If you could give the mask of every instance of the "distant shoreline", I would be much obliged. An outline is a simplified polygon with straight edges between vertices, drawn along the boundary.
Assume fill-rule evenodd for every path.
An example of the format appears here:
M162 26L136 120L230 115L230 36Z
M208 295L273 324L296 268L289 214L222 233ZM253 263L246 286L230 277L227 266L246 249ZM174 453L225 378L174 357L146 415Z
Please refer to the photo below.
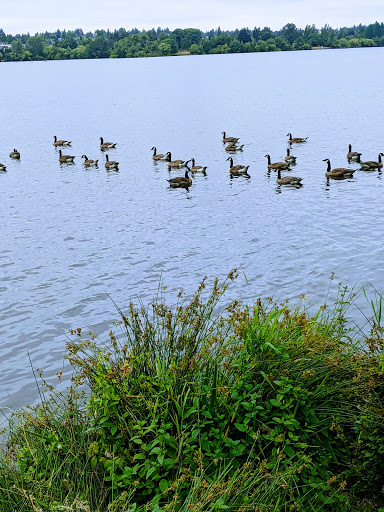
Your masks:
M152 55L136 57L113 57L91 58L87 57L80 59L40 59L24 61L11 60L5 61L0 60L0 64L7 63L30 62L59 62L68 61L91 60L106 60L135 59L154 58L169 57L202 56L220 55L219 54L194 54L189 51L185 50L186 51L181 51L171 55ZM320 47L313 47L304 51L309 51L316 50L314 51L327 50L357 49L368 48L370 47L339 48L327 47L324 46ZM242 54L246 53L250 54L259 53L271 53L282 52L282 50L275 50L277 51L262 52L264 51L243 52L239 52L236 54ZM290 50L290 52L300 52L305 50ZM234 55L234 53L226 53L221 55ZM371 48L381 48L376 46Z
M72 31L58 30L54 32L34 35L27 34L7 35L0 28L0 62L52 60L75 60L113 58L133 58L170 56L271 52L369 47L384 47L384 23L376 23L365 26L346 27L334 29L327 25L318 30L313 24L299 30L294 23L287 23L281 30L273 31L268 27L251 29L247 28L237 29L233 31L223 31L219 28L205 32L195 28L169 30L160 28L146 31L135 29L127 30L123 28L113 31L97 30L93 32L84 33L82 29Z

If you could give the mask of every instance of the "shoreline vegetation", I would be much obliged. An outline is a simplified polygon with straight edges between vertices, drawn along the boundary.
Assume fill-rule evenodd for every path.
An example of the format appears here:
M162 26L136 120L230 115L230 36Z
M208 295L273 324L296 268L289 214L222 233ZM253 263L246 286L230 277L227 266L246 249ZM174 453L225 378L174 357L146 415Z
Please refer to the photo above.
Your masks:
M160 56L217 54L263 52L340 48L373 47L384 46L384 23L375 22L369 25L361 25L334 29L327 25L319 29L314 25L307 25L303 30L288 22L281 30L273 31L268 27L243 28L232 31L223 31L219 28L205 32L195 28L169 30L161 28L141 31L137 29L100 30L85 33L79 28L72 31L60 30L54 32L36 33L33 37L29 34L7 34L0 28L0 62L48 60L115 58L149 57Z
M295 306L269 298L251 305L225 301L225 291L238 274L234 269L224 282L214 281L209 292L204 277L193 297L187 298L181 290L173 308L165 305L161 285L157 298L148 306L130 303L125 312L117 308L119 318L105 341L79 328L71 330L66 358L74 371L70 386L63 394L46 382L37 369L41 404L16 411L8 420L7 441L0 453L0 511L5 512L145 512L200 512L226 510L241 512L331 511L356 512L383 511L384 499L384 398L382 299L378 294L371 304L370 332L364 337L361 331L348 326L347 313L355 295L339 285L339 296L333 305L323 304L316 313L310 313L303 300Z

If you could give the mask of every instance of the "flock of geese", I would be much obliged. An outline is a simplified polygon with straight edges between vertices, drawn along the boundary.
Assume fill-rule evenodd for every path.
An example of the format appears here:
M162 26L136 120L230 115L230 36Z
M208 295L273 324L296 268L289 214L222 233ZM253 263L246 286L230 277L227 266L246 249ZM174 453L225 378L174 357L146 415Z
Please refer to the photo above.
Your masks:
M181 187L188 188L192 183L189 172L193 174L200 172L206 175L207 166L196 166L194 158L187 160L172 160L171 151L164 154L157 154L157 147L152 147L153 153L152 160L159 161L161 160L167 163L169 170L186 167L185 175L167 180L171 187ZM277 176L276 181L278 185L300 185L303 178L288 175L283 177L281 175L281 171L290 171L290 165L296 165L297 157L291 155L290 150L291 144L302 144L306 142L308 138L292 137L292 133L288 133L288 143L290 147L286 149L287 154L284 162L272 162L269 154L265 155L267 159L267 165L268 171L272 170L277 171ZM353 161L360 164L362 170L374 170L382 167L383 163L381 159L384 153L379 153L378 157L378 161L371 161L361 162L362 153L352 151L352 145L350 143L347 155L349 164ZM331 168L331 164L329 159L322 160L327 163L326 177L338 180L352 177L356 169L342 168ZM225 151L232 153L243 150L244 145L238 145L239 137L227 137L225 132L222 132L222 142L226 144ZM250 165L234 165L232 155L226 159L230 161L229 174L235 176L244 175L249 177L248 170ZM188 167L190 161L192 165Z
M171 187L178 187L187 188L193 184L189 172L195 174L199 173L206 175L207 166L196 165L194 157L188 160L172 160L171 151L164 154L157 154L157 147L152 147L153 154L151 158L155 161L165 161L169 170L186 168L185 175L172 178L167 180ZM276 181L278 185L300 185L303 178L291 176L281 176L281 171L291 171L290 166L296 164L297 157L291 155L290 150L292 144L305 144L308 138L292 137L292 133L287 133L289 146L286 150L287 154L284 162L272 162L269 154L266 155L268 171L277 171ZM362 153L352 151L352 147L350 143L347 155L348 163L354 162L359 163L362 170L375 170L383 167L382 157L384 153L379 153L377 161L369 161L361 162ZM326 178L341 179L352 177L356 169L344 168L336 168L332 169L330 159L322 160L327 163ZM62 154L62 148L71 146L72 142L63 139L59 140L55 135L53 145L59 149L59 163L64 164L74 163L75 156ZM244 145L238 145L239 137L227 137L223 130L222 135L222 141L225 145L225 151L232 154L243 149ZM249 177L248 170L250 165L234 165L233 156L226 158L230 162L229 172L231 176L238 176L243 175ZM117 147L115 142L104 142L104 138L100 136L100 149L104 152ZM119 162L110 160L107 153L105 159L105 169L110 170L118 170ZM83 166L88 167L97 167L99 160L90 159L83 153ZM20 160L20 152L16 148L8 155L12 159ZM6 166L0 162L0 171L6 171Z
M71 146L72 143L73 142L61 139L59 141L55 135L53 145L59 149L59 162L62 164L70 164L74 163L76 156L70 155L64 155L61 148ZM104 142L103 137L100 137L100 150L105 151L115 148L117 143L108 142ZM87 167L97 167L99 160L88 159L88 157L84 154L80 157L84 159L83 164ZM109 160L108 154L106 154L105 169L111 169L118 170L119 162ZM9 158L20 160L20 152L15 149L9 154ZM6 172L6 166L0 162L0 171Z

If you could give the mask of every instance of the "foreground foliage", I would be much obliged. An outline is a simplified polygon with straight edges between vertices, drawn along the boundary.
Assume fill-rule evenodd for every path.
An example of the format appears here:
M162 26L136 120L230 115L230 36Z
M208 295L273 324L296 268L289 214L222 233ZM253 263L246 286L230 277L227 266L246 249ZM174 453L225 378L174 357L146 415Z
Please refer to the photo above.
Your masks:
M48 386L49 396L37 406L17 412L10 420L10 432L7 445L0 457L0 510L4 512L55 511L122 512L145 511L214 511L218 510L271 512L302 511L373 511L382 506L384 485L384 375L380 358L382 351L381 298L374 305L370 336L360 346L346 323L346 312L352 297L343 288L332 312L324 304L316 315L309 315L302 305L291 309L287 303L277 304L270 299L250 307L235 301L223 308L220 302L230 282L237 276L233 271L222 285L215 281L211 293L206 297L204 280L190 301L180 292L176 307L168 308L159 297L150 307L130 305L116 325L121 334L111 331L104 345L90 333L85 338L80 328L72 331L73 338L68 344L68 359L75 371L71 387L64 396Z

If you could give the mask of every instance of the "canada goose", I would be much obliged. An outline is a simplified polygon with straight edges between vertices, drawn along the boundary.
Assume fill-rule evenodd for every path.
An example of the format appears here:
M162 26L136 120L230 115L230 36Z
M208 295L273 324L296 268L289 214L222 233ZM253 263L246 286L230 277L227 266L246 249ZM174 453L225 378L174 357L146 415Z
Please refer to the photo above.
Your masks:
M171 187L181 187L188 188L191 184L192 186L192 181L189 176L188 173L188 168L185 172L185 176L183 177L178 177L167 180L169 183Z
M100 137L100 147L102 150L106 150L117 147L116 146L116 143L108 142L104 142L103 137Z
M192 165L189 170L193 173L202 173L206 174L206 172L207 166L196 166L195 163L195 159L193 158L189 161L191 161Z
M0 171L6 171L6 166L5 165L0 163Z
M161 160L163 160L165 156L164 154L157 154L157 148L155 147L153 147L150 149L154 151L152 158L152 159L156 161Z
M59 162L62 163L72 163L74 160L75 156L66 155L62 155L62 152L60 148L59 153Z
M108 169L118 169L119 162L113 161L109 161L109 157L107 153L105 156L106 156L105 168Z
M89 158L85 155L82 155L82 157L80 157L85 159L83 163L86 167L97 166L98 164L98 160L87 159Z
M167 163L168 167L176 168L180 168L188 166L187 165L190 160L185 161L181 160L176 160L172 161L171 156L171 152L167 152L166 156L168 157Z
M271 163L270 155L268 154L264 156L268 159L268 169L275 169L273 170L280 169L288 169L289 167L289 163L279 162Z
M303 143L307 141L308 137L302 138L292 138L292 134L290 133L287 134L287 135L289 138L288 142L289 144L296 143Z
M300 184L303 178L290 176L281 177L281 170L279 167L278 172L278 176L276 180L276 182L280 185L289 185Z
M224 143L234 143L238 142L239 138L231 137L226 137L226 133L224 130L222 133L223 136L222 141Z
M352 151L352 146L353 145L349 144L349 151L347 154L347 159L350 160L354 160L360 162L360 158L362 154L363 153L353 152Z
M355 171L355 170L344 168L339 168L331 169L331 164L329 159L323 159L323 161L327 162L327 170L324 175L328 178L340 179L348 177L352 177Z
M69 146L71 145L71 141L61 140L57 140L57 138L58 137L54 136L54 141L53 145L57 147L58 146Z
M290 150L291 149L287 148L287 156L285 158L285 162L287 162L289 164L295 164L296 162L296 157L292 155L290 155Z
M225 151L229 152L236 151L242 151L242 150L244 146L245 145L237 146L236 147L236 143L232 142L233 143L229 143L228 146L225 147Z
M10 158L15 159L20 159L20 153L15 149L9 154Z
M379 153L377 162L374 161L360 162L361 167L364 169L372 169L379 168L383 167L383 163L381 159L382 156L384 156L384 153Z
M233 166L233 158L231 157L229 157L226 159L230 161L230 166L229 170L230 174L235 175L244 174L248 174L248 171L249 165L247 166L239 165Z

